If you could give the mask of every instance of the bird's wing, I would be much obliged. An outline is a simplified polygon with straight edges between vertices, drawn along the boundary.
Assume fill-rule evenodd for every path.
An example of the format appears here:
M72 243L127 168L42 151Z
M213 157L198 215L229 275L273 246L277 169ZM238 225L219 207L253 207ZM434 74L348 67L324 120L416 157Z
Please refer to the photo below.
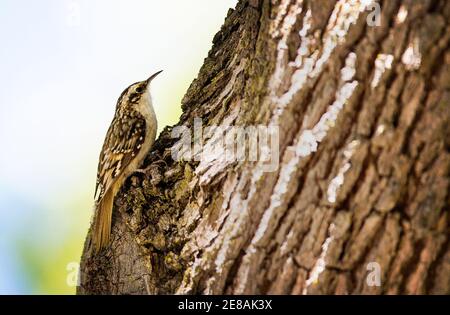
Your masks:
M118 116L114 118L108 131L100 155L97 175L97 179L95 193L95 201L100 201L105 193L116 179L136 156L140 150L145 140L146 125L144 117L135 112L129 117Z

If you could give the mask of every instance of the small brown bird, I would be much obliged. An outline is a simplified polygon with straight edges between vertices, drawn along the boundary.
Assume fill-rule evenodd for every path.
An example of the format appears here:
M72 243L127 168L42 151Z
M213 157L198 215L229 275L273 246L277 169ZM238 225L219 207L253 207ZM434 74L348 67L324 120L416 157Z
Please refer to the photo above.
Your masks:
M106 135L99 159L95 196L95 211L93 219L92 244L97 253L109 244L111 227L113 204L115 196L128 176L138 169L155 141L157 126L157 120L153 107L150 92L150 83L161 71L152 75L147 80L135 83L123 91L118 100L114 117Z

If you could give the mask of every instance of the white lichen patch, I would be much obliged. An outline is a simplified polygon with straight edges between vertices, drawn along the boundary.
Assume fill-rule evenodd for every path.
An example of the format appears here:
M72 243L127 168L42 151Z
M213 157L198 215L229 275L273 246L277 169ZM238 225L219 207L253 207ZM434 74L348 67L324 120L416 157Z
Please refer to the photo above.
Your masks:
M288 39L292 34L292 30L302 12L303 1L281 1L279 10L271 26L272 38L278 40L274 73L269 84L269 89L272 93L268 100L274 104L274 114L269 125L277 126L281 125L285 108L306 84L313 84L325 67L334 49L345 40L351 25L357 21L360 15L372 1L340 0L336 5L323 33L318 30L312 31L311 12L305 12L299 33L300 43L295 60L288 64ZM275 228L279 219L287 207L286 202L292 182L298 179L296 175L301 159L316 151L320 143L334 125L339 113L352 95L359 82L353 80L356 55L352 52L347 58L345 65L341 72L340 82L335 100L313 128L301 131L297 136L297 142L286 150L276 184L270 199L270 206L264 212L252 241L246 250L243 263L238 271L242 277L237 277L236 286L243 292L254 274L254 266L253 262L257 260L259 249L258 245L264 245L264 240L268 237L272 237L271 229ZM216 236L208 233L207 239L211 241L199 258L195 258L194 263L184 276L194 282L206 270L213 275L206 280L205 293L215 293L221 285L220 274L227 273L238 249L245 245L248 223L256 218L248 206L260 197L257 193L258 184L264 173L263 167L256 167L251 174L241 174L242 178L251 176L250 190L242 197L238 188L232 191L232 196L225 199L219 215L222 226L220 234ZM199 166L196 171L202 182L207 182L216 174L222 172L229 163L219 154L215 154L211 147L211 163L221 166L215 169L208 163ZM309 278L316 279L325 268L325 256L334 237L330 235L322 246L321 261L318 261ZM229 90L233 88L234 75L218 101L222 102L229 94ZM285 80L287 73L293 73L290 84L285 94L284 86L280 88ZM176 293L187 293L186 285L181 289ZM285 244L282 250L289 250L289 244ZM262 156L269 155L266 147ZM288 236L288 240L295 241L292 237Z
M283 21L283 17L286 15L290 2L289 0L285 0L280 3L277 15L274 20L272 28L271 27L272 37L274 38L278 37L280 34L279 24Z
M384 132L386 128L387 127L383 124L380 124L377 128L375 132L375 135L378 136L384 133Z
M280 247L280 255L284 255L288 253L288 251L292 245L290 246L289 246L292 242L295 235L293 229L291 229L287 235L285 240Z
M352 52L348 54L348 55L345 62L345 67L341 69L341 80L345 82L350 81L354 76L356 72L355 66L356 62L356 53Z
M329 228L329 235L326 239L322 245L322 250L318 260L316 262L309 275L309 278L306 280L304 289L303 290L302 294L306 295L309 287L313 284L314 284L318 283L319 277L321 273L325 270L326 266L326 257L329 247L331 243L334 239L333 232L335 228L335 227L334 223L332 223Z
M412 43L410 43L405 51L402 56L402 61L405 66L407 70L411 71L416 70L420 67L421 63L422 56L420 52L419 43L419 39L415 38Z
M299 137L297 144L286 149L287 154L293 153L283 165L280 171L279 177L270 201L270 205L266 210L263 215L260 223L251 243L256 246L265 236L270 225L277 217L279 207L283 205L283 201L288 190L289 185L298 168L300 159L305 157L317 151L319 143L324 139L328 132L334 125L339 113L353 93L358 83L357 81L345 82L347 80L351 80L354 74L354 68L356 61L356 54L350 52L346 59L345 66L341 72L343 84L336 94L336 100L328 108L326 113L322 116L317 124L311 129L304 130Z
M340 168L338 173L337 176L332 179L328 187L327 192L327 198L330 203L335 203L336 199L337 192L339 188L344 182L344 176L345 172L349 170L351 165L348 161Z
M327 190L327 198L328 202L332 203L336 202L336 199L339 188L343 185L344 181L344 176L346 172L350 169L351 165L350 160L356 147L361 143L357 140L354 140L348 144L344 150L343 154L344 158L341 166L336 176L331 180Z
M268 233L266 233L270 223L272 222L274 215L284 199L285 194L288 190L289 184L292 179L292 174L294 174L297 169L298 164L299 160L299 156L293 156L288 163L284 164L280 170L279 179L277 182L270 200L270 206L265 210L251 243L256 246L263 238Z
M408 13L407 9L406 9L405 5L401 5L401 7L400 7L395 20L395 24L398 25L402 23L406 20Z
M336 92L336 99L333 103L321 117L318 123L311 129L304 130L299 139L296 149L296 153L301 157L305 157L317 151L318 145L325 137L330 129L334 126L339 113L353 93L358 83L357 81L347 82L353 79L355 72L356 54L352 52L346 57L345 66L341 70L341 79L343 83L342 87Z
M373 88L377 87L382 76L386 69L391 69L394 56L390 54L378 54L378 55L375 61L375 70L373 78L371 82L371 87Z
M358 20L359 16L373 1L340 0L336 5L332 13L327 26L327 31L324 36L323 45L323 51L310 75L313 78L318 76L321 72L324 65L328 60L337 45L343 43L350 27L353 24Z
M277 53L275 71L273 76L271 85L278 86L282 83L283 79L283 75L285 71L285 66L286 62L285 58L287 53L288 46L287 45L287 41L292 28L297 21L297 17L302 11L302 7L303 1L299 1L292 5L286 15L279 30L274 31L273 36L276 37L281 36L281 38L278 42L277 47ZM282 22L278 20L283 17L279 14L286 13L287 8L282 8L280 12L275 20L275 24L279 24ZM286 4L287 0L282 6Z
M291 77L291 84L288 90L281 97L273 96L273 101L279 105L275 110L275 117L277 117L290 102L295 94L300 91L308 80L316 78L322 71L325 64L329 59L336 46L344 41L350 26L356 22L359 16L373 1L340 0L336 5L328 22L322 43L323 49L311 50L311 43L316 42L320 39L320 34L310 34L311 24L311 12L307 11L305 14L302 27L299 32L300 40L300 44L295 61L288 65L298 68ZM284 27L281 32L283 36L279 43L278 47L277 62L272 82L273 90L282 82L282 77L284 73L285 69L284 63L287 46L287 31L292 28L292 19L288 19L287 24L288 27ZM301 7L294 7L293 11L297 15L301 13ZM346 78L350 77L349 73Z
M239 114L239 108L237 105L230 114L225 118L220 126L206 127L204 131L204 137L208 139L205 142L201 141L198 150L194 149L194 159L201 161L195 170L196 174L200 176L200 184L204 184L208 182L229 165L233 163L234 159L229 159L225 153L227 148L226 145L226 137L224 136Z
M301 40L299 49L297 51L297 55L295 60L288 65L293 66L300 68L303 64L303 57L306 56L310 54L310 45L312 41L312 39L308 36L308 32L312 25L311 10L307 10L307 11L303 19L303 24L298 34L299 34Z
M336 99L333 104L329 106L326 112L321 117L318 123L310 130L303 131L296 148L297 154L302 157L305 157L316 151L320 142L324 139L330 129L334 126L339 113L353 93L358 83L356 80L351 82L346 82L338 92L337 91Z

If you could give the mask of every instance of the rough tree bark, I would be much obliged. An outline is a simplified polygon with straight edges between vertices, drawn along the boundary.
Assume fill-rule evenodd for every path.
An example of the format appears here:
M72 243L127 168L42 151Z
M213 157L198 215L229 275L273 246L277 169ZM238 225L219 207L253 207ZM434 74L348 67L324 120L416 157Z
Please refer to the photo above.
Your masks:
M178 125L191 128L195 117L201 118L204 126L260 125L279 126L280 165L275 172L262 172L257 162L227 162L219 155L212 161L173 161L170 148L179 140L171 137L171 127L163 131L145 162L146 174L136 174L128 180L115 202L111 247L98 255L82 254L80 294L195 294L419 294L450 293L449 207L450 135L450 0L398 0L380 1L381 26L370 26L370 1L298 0L242 0L228 15L222 28L213 39L213 47L182 101L183 114ZM368 286L367 277L379 265L381 285ZM213 141L204 142L205 151Z

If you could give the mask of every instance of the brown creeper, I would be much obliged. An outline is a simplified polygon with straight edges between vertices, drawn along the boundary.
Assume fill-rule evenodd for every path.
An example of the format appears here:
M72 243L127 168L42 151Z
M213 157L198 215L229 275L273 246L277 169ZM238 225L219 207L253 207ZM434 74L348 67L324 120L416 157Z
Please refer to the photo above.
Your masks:
M161 71L152 75L147 80L135 83L123 91L118 100L114 117L106 135L99 159L95 196L95 210L92 229L92 244L96 252L107 246L110 238L113 204L115 196L128 176L138 169L155 141L157 126L157 119L152 104L150 92L150 83Z

